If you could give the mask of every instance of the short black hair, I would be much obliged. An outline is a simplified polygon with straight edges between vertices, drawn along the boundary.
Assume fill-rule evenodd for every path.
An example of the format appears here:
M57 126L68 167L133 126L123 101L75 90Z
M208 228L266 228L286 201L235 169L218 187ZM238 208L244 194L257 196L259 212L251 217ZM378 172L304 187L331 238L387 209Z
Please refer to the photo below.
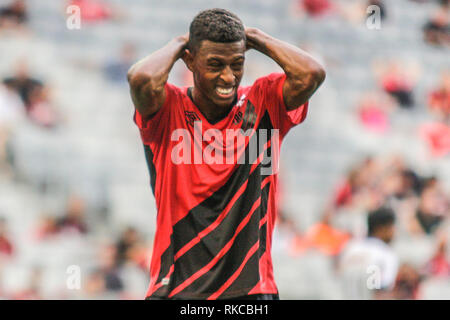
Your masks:
M373 211L369 212L367 221L368 225L368 236L372 236L376 230L380 227L388 226L394 224L395 222L395 215L394 211L390 208L386 207L382 207Z
M191 51L195 51L200 45L201 41L206 40L214 42L230 43L246 39L244 26L241 20L234 14L224 9L215 8L202 11L196 15L190 25L189 43L188 47Z

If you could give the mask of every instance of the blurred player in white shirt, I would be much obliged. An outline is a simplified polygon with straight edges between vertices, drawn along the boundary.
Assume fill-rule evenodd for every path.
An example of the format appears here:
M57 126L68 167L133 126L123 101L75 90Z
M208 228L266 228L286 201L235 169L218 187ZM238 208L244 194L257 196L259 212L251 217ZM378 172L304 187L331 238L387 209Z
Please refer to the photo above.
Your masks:
M380 296L393 288L397 274L398 268L398 259L390 244L395 232L395 214L391 209L385 208L381 208L368 214L368 234L366 238L352 240L347 244L339 258L338 267L338 271L342 279L344 299L372 299Z

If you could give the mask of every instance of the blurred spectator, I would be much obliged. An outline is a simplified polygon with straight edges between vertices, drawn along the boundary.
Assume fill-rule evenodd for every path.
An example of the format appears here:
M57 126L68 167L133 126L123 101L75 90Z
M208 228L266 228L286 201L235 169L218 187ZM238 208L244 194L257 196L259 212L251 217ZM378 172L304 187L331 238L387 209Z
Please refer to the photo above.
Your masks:
M334 256L339 254L351 236L348 232L342 231L333 227L327 223L317 223L310 227L304 235L297 235L294 241L292 251L293 254L301 254L308 249L315 249L327 256Z
M311 16L318 16L322 15L327 12L331 9L332 5L328 0L301 0L301 4L307 13Z
M368 232L367 238L361 239L356 239L349 241L339 258L338 269L344 280L344 290L345 298L350 299L365 299L376 298L379 293L389 291L393 289L399 263L396 255L390 245L394 236L395 228L395 214L390 208L381 208L377 210L369 213L367 221ZM370 281L369 277L373 277L373 288L367 287ZM382 290L381 292L373 291L375 289Z
M101 0L70 0L67 5L74 5L80 8L82 22L94 23L109 20L116 19L120 19L124 17L122 11L115 8L110 4L105 1Z
M0 255L12 256L14 250L13 247L12 243L9 237L7 227L6 221L4 218L0 218Z
M84 234L88 232L87 226L84 220L85 206L84 200L74 195L69 198L65 215L56 221L56 227L59 232L74 232Z
M338 186L335 191L333 202L333 206L336 208L344 207L348 206L352 204L354 194L357 190L359 186L358 176L358 172L356 168L354 168L349 171L345 180L341 182Z
M9 169L8 162L7 163L8 157L7 146L11 133L14 129L15 125L22 120L25 113L23 106L19 98L15 92L9 89L0 82L0 171L7 170Z
M105 290L105 281L102 272L99 270L92 270L87 277L85 284L83 286L83 298L86 299L100 299L104 298Z
M128 255L128 250L134 246L139 240L139 235L136 229L132 227L128 227L121 235L116 245L117 251L117 265L121 265L126 262Z
M0 30L5 29L18 29L24 26L28 19L27 7L24 0L13 0L10 4L0 8Z
M445 238L443 238L439 241L437 251L432 258L427 263L424 270L427 275L435 276L440 277L450 277L450 263L447 257L447 242Z
M294 11L296 12L305 13L309 16L317 18L333 12L336 9L331 1L327 0L294 0Z
M420 230L429 235L434 233L435 231L444 220L450 216L450 206L449 199L445 194L439 181L435 177L428 179L421 193L419 205L416 211L415 218Z
M57 123L58 118L54 109L50 102L48 91L49 89L45 87L42 81L32 78L29 74L28 66L26 62L22 60L19 60L16 66L15 75L4 79L3 82L7 87L17 92L21 99L25 107L27 114L32 121L44 127L53 127Z
M414 74L414 68L400 65L400 63L396 62L391 62L380 70L381 72L380 83L385 92L392 96L396 101L400 107L405 108L410 108L414 106L414 96L413 91L415 84L416 80L416 74Z
M402 192L401 197L404 198L410 195L418 196L423 186L423 178L418 175L415 171L410 168L404 168L402 171L403 182L402 183Z
M375 159L369 156L364 159L361 164L359 164L352 168L347 175L344 181L339 184L337 188L333 197L333 206L337 209L348 206L355 205L355 196L358 196L358 194L370 185L373 178L376 174L378 165Z
M56 219L53 217L47 214L45 214L38 220L37 225L34 236L35 239L39 241L44 240L52 236L57 234L58 230L56 223Z
M134 264L147 272L148 268L149 267L147 263L148 259L148 249L144 242L143 242L141 234L133 227L128 227L121 235L116 245L117 253L117 265L121 266L128 262L130 262Z
M407 167L402 156L394 155L387 161L383 177L380 183L380 191L386 200L386 201L395 200L402 200L409 197L417 196L420 191L421 185L421 178L411 169Z
M135 55L136 57L136 51L135 46L130 43L126 43L122 46L119 58L111 61L106 64L103 68L104 70L104 74L107 80L114 83L124 84L127 83L127 71L136 60Z
M117 264L117 248L113 245L108 244L101 247L99 253L99 265L91 274L90 279L86 288L90 294L100 294L106 292L120 292L124 290L124 285L119 273L119 270Z
M381 93L375 92L370 92L363 95L361 99L357 108L358 112L359 119L362 125L368 130L378 133L385 133L389 128L389 113L392 111L393 105L391 101Z
M103 274L105 281L105 289L111 291L119 291L123 290L124 286L122 281L119 275L116 263L117 257L117 251L115 247L111 245L106 248L102 253L101 260L101 271Z
M422 124L419 128L419 134L425 141L428 145L430 150L433 157L441 157L447 155L450 151L450 124L448 125L444 123L438 122L434 122Z
M345 180L339 184L333 196L333 201L326 213L325 221L331 221L333 225L348 230L355 235L350 219L357 219L351 212L371 211L381 206L387 205L398 211L401 216L400 221L405 230L415 234L424 232L423 228L427 229L437 227L442 219L449 214L448 209L449 198L444 192L440 183L436 184L436 189L431 193L430 187L435 185L430 183L434 179L424 178L406 165L402 157L393 155L387 162L377 158L367 158L360 164L353 167Z
M447 70L442 73L440 85L438 87L430 92L428 98L428 103L430 111L438 117L438 119L450 125L450 70Z
M58 121L59 121L59 117L53 107L50 100L49 90L46 86L42 88L37 90L32 90L30 97L31 107L28 114L30 119L35 123L43 127L50 128L56 126Z
M35 233L35 240L44 240L61 233L87 234L88 230L87 224L84 220L85 208L85 201L78 196L72 195L68 200L64 215L58 218L48 214L44 214L38 221Z
M8 88L13 90L17 92L21 99L26 109L29 110L31 107L31 99L30 97L34 91L42 89L44 85L41 81L31 77L29 73L28 64L23 60L19 60L16 64L15 68L15 72L14 76L5 78L3 82Z
M418 271L413 267L407 264L402 264L399 268L394 287L391 294L387 298L398 300L411 300L418 299L418 295L419 289L422 279Z
M441 1L441 5L424 26L423 28L425 41L429 44L439 46L446 46L450 45L450 16L449 18L450 5L448 1Z
M18 120L19 120L24 113L23 111L24 109L22 102L17 94L13 89L8 87L1 83L0 84L0 127L9 127L14 124Z

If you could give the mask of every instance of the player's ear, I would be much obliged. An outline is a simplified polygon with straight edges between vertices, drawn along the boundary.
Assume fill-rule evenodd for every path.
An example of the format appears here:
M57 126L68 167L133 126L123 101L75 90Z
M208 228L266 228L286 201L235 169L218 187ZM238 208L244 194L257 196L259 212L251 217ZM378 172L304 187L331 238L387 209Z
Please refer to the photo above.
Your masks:
M183 54L182 59L185 63L188 69L192 72L193 70L193 54L189 49L185 49Z

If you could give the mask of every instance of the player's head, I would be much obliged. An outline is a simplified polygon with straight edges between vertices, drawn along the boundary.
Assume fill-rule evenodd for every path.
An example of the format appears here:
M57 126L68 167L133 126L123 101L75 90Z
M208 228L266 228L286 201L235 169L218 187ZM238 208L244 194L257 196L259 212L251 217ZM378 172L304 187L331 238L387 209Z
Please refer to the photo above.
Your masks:
M189 49L194 52L200 48L202 41L206 40L218 43L227 43L238 42L245 39L245 29L243 24L239 17L232 13L224 9L215 8L202 11L196 15L190 25L189 34Z
M237 89L242 78L246 47L245 29L243 23L235 14L223 9L210 9L201 12L191 21L188 48L183 59L186 63L189 69L193 72L195 88L204 99L213 104L220 107L228 107L236 95Z
M391 242L393 238L395 230L395 213L389 208L385 208L383 207L369 213L368 218L368 236L378 238L382 240L387 243Z

